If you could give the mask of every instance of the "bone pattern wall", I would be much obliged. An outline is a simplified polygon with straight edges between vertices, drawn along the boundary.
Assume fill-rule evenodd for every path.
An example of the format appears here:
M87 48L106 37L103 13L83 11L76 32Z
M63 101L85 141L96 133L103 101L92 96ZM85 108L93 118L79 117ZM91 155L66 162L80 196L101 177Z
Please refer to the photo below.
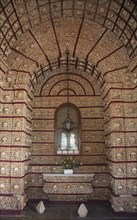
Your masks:
M75 91L76 95L72 97L72 102L76 103L82 113L83 132L88 140L88 144L82 140L82 153L80 156L83 161L87 158L91 156L90 165L81 167L77 172L97 172L93 182L94 188L94 193L92 199L109 199L115 211L120 212L137 212L137 187L136 183L137 175L137 70L137 43L136 39L137 33L137 6L131 1L118 1L114 0L106 1L84 1L80 0L66 1L53 1L31 0L27 1L19 0L17 1L1 0L0 5L1 10L0 17L1 24L0 43L1 47L0 70L0 98L1 116L0 125L1 177L0 189L1 197L1 210L15 210L19 211L23 209L27 201L32 198L45 198L42 188L43 183L41 176L41 172L61 172L60 167L53 165L49 156L53 154L54 142L49 146L49 138L43 149L41 143L36 145L35 134L39 128L39 120L34 120L37 113L37 108L40 107L38 114L38 118L41 117L39 113L43 113L42 107L47 105L46 111L52 115L52 123L48 124L52 141L54 132L53 119L54 109L65 100L65 96L59 96L56 87L49 94L50 83L54 84L55 80L59 83L61 78L66 71L66 66L68 63L70 76L76 78L76 82L80 79L80 83L84 86L86 93L85 97L81 96L82 89L76 84ZM86 125L85 114L92 118L93 114L96 116L101 115L101 120L94 122L96 131L101 122L101 132L101 143L92 144L98 136L94 136L90 131L84 131ZM47 152L46 157L37 157L39 147L41 151ZM70 51L69 60L66 60L65 52L67 47ZM92 96L89 90L89 83L85 84L86 80L91 81L91 88ZM94 160L102 165L92 166ZM40 96L48 94L47 101ZM41 163L46 163L48 162L50 166L41 166ZM86 148L90 148L90 152L85 152ZM80 102L78 97L77 90L79 90ZM62 87L65 84L57 84ZM96 105L102 106L96 109ZM93 156L97 154L104 156ZM58 160L57 155L54 160ZM47 78L51 80L46 82ZM40 165L36 166L39 161ZM83 78L79 78L80 74Z
M105 188L108 184L108 167L106 162L105 147L104 137L103 118L103 110L102 101L100 95L100 90L96 83L95 79L86 73L85 72L84 77L90 81L85 81L79 77L84 73L80 69L76 76L76 70L73 74L69 73L69 79L75 78L75 82L73 86L70 82L70 86L69 89L73 88L76 94L70 97L70 102L78 107L81 113L81 124L82 128L81 141L81 154L74 157L81 160L83 164L80 168L75 170L75 172L80 173L96 173L95 182L94 184L95 192L92 199L108 199L108 189ZM45 86L42 86L41 96L39 96L41 85L42 84L38 84L35 95L34 100L33 113L32 124L33 130L32 157L31 168L33 173L32 177L33 187L30 191L33 199L34 197L39 198L39 193L36 191L40 189L40 182L43 189L43 184L42 177L41 173L63 173L62 167L59 166L59 161L61 156L57 155L57 150L55 146L54 134L55 130L55 125L54 120L55 110L63 103L67 102L67 97L65 93L60 95L59 91L62 91L66 86L66 74L61 75L59 72L59 78L58 80L58 75L53 76L48 80L49 76L45 77L45 82L41 83ZM83 84L79 87L85 87L85 95L83 95L83 91L78 89L81 82ZM59 79L61 82L63 77L64 80L63 83L59 83ZM103 184L101 183L100 179L103 179ZM52 94L51 88L55 91ZM75 200L77 201L78 197L76 196ZM60 72L64 72L61 68ZM105 190L101 190L103 186ZM99 184L96 184L98 180ZM56 80L58 82L56 85Z

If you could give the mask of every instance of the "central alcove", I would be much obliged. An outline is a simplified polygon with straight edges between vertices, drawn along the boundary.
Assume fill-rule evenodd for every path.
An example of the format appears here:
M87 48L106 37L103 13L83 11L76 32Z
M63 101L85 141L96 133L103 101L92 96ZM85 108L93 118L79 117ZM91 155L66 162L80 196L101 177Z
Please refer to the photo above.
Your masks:
M79 130L79 135L78 152L74 156L84 164L76 170L77 173L82 174L86 173L91 174L95 173L93 186L94 192L91 199L99 199L104 200L108 199L108 183L109 185L108 166L106 160L104 129L103 102L101 96L101 92L100 87L95 78L88 73L81 70L71 69L69 72L69 81L70 79L69 87L71 91L69 99L72 109L74 108L78 115L76 126ZM59 161L62 156L57 149L59 139L57 137L57 125L56 123L58 110L63 107L67 109L66 102L67 98L66 87L66 75L63 69L63 67L51 74L48 71L45 75L44 79L39 77L39 81L36 85L34 95L32 125L33 129L32 134L32 153L30 166L33 172L31 175L32 176L33 186L30 193L30 199L36 199L47 198L43 191L44 182L43 181L42 173L56 174L63 173L62 167L59 165ZM64 110L60 114L62 117L61 125L63 123L65 115L63 118ZM72 153L70 150L69 154L71 157Z

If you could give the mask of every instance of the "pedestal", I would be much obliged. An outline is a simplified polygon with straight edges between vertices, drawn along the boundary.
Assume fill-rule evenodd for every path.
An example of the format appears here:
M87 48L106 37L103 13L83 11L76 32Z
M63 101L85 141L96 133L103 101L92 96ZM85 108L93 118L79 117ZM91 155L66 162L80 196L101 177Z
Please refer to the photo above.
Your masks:
M47 195L50 201L86 201L90 199L93 192L92 183L92 181L94 174L50 174L43 174L43 179L44 177L45 183L43 189L43 190Z

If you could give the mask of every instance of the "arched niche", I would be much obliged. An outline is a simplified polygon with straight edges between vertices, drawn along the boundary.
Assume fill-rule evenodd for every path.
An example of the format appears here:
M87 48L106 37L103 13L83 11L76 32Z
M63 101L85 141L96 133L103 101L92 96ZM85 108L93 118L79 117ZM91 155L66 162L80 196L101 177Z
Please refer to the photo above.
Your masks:
M71 103L64 103L58 107L55 113L55 150L57 154L79 154L80 152L81 134L81 116L79 108L75 105Z

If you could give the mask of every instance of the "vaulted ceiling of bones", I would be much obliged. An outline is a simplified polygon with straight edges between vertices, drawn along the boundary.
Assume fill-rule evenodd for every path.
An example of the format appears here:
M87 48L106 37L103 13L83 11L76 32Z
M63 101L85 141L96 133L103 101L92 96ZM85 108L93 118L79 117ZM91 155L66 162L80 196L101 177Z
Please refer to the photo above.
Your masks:
M73 69L80 68L94 75L101 85L104 83L105 75L109 72L115 73L119 70L125 70L131 61L134 60L131 69L131 73L136 67L137 43L137 8L136 1L126 0L44 0L0 0L0 23L1 27L0 38L0 49L1 63L2 63L6 63L11 75L14 71L16 78L22 75L25 76L25 72L29 72L31 76L31 84L35 84L38 79L47 70L53 71L62 65L66 58L65 52L67 47L69 50L69 64ZM1 64L1 69L5 72L3 68Z

